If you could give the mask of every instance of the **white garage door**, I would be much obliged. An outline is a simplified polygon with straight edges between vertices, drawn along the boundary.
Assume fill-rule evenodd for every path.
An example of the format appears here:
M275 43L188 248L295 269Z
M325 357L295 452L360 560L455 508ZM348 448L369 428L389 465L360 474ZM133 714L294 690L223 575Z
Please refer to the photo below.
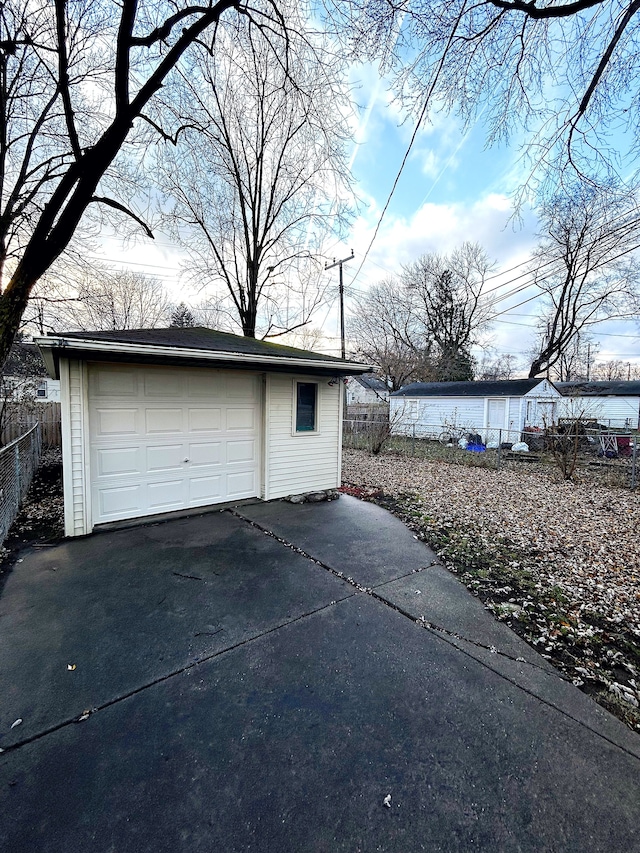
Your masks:
M90 462L93 524L201 506L259 495L259 457L258 434L260 403L259 378L254 374L218 370L108 365L91 365L89 371Z

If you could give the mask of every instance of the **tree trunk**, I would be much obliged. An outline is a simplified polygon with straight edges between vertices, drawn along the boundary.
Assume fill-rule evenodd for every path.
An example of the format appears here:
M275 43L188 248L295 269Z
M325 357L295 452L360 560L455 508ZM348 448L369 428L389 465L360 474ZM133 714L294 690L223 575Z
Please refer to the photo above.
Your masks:
M541 358L537 358L532 362L528 376L529 380L535 378L542 372L542 365L543 363Z
M31 290L37 280L34 276L30 276L19 268L14 275L4 291L0 296L0 366L4 364L20 326L23 314L26 308Z

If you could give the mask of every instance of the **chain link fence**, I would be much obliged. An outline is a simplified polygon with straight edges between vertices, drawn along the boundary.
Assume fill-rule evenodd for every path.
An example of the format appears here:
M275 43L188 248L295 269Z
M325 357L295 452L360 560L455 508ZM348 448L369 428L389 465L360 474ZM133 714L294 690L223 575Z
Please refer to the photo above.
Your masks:
M0 449L0 546L4 542L21 504L28 490L39 462L42 447L40 425L36 423L27 433Z
M640 482L640 439L637 432L625 430L607 431L598 426L586 425L578 421L567 421L546 429L525 428L521 431L493 428L474 429L453 426L417 423L412 424L361 420L344 420L343 429L343 447L368 450L372 454L389 452L424 459L496 468L530 468L554 466L567 481L577 472L589 472L593 479L635 489Z

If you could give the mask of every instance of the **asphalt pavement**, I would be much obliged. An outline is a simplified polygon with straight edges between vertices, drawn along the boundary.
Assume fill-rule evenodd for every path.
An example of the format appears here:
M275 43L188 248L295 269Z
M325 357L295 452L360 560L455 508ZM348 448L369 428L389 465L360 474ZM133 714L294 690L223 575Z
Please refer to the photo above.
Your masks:
M241 851L312 853L319 851L592 851L640 849L640 738L574 687L482 606L396 518L379 508L344 495L337 501L316 504L260 503L105 532L26 552L7 580L0 601L0 849L17 853L107 851L115 853Z

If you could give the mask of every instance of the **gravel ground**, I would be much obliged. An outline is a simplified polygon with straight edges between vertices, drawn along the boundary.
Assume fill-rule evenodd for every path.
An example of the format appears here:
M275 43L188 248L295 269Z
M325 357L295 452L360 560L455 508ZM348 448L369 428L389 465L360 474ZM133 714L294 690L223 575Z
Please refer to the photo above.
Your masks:
M499 470L417 460L399 455L372 456L363 451L345 450L343 462L344 490L379 503L397 514L437 551L443 562L499 617L559 667L571 680L635 728L640 729L640 494L631 490L559 480L555 473Z

